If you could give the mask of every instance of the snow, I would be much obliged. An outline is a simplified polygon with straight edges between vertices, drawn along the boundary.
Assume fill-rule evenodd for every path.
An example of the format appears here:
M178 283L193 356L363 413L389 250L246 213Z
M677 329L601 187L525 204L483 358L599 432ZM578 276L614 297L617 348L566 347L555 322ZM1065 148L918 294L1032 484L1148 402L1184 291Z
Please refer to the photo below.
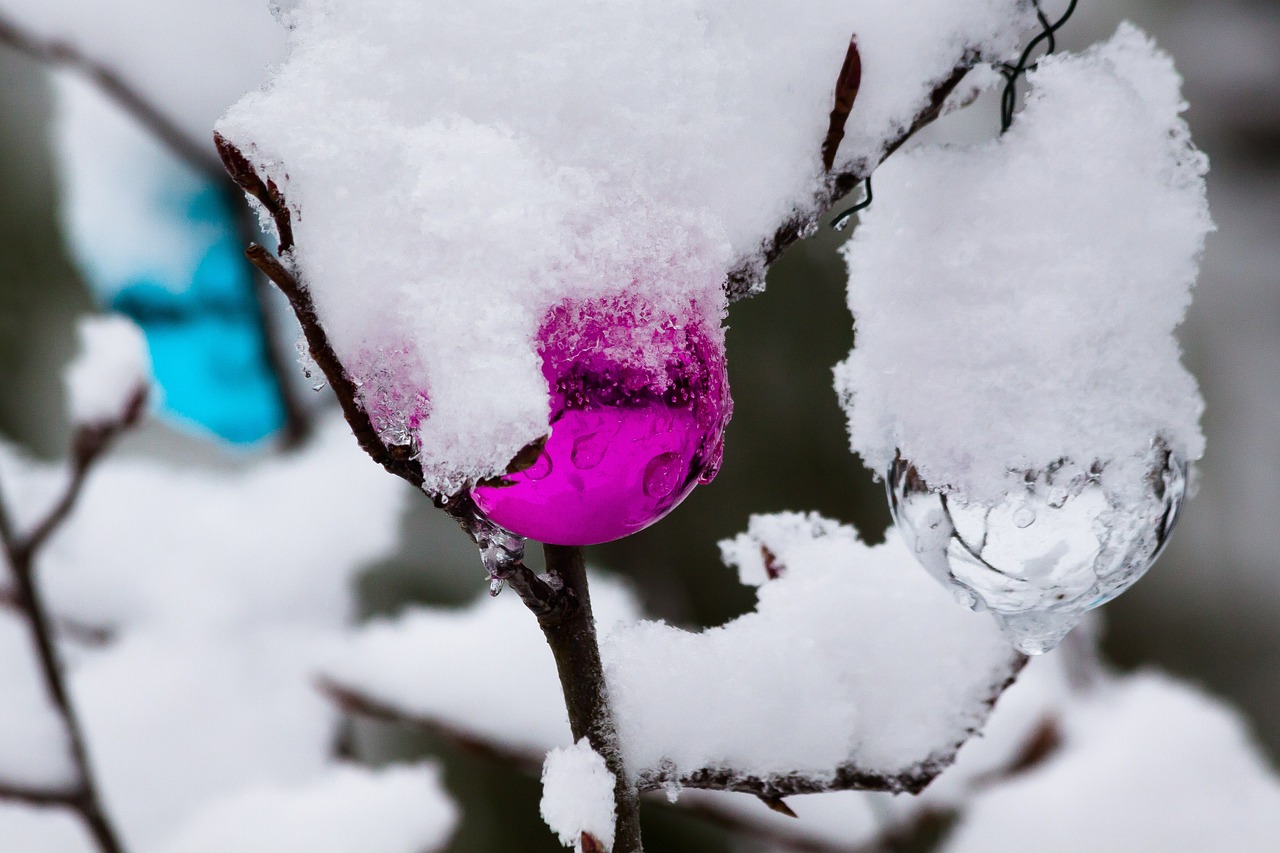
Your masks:
M1212 227L1203 192L1207 160L1190 143L1178 77L1171 60L1138 30L1126 24L1109 42L1078 55L1055 55L1029 76L1027 103L1007 134L988 143L962 148L926 147L890 159L876 174L876 198L847 247L849 303L857 325L855 351L836 371L836 384L849 417L852 446L872 470L883 474L899 450L929 483L983 502L995 502L1028 471L1042 471L1060 459L1080 469L1103 463L1103 485L1119 495L1142 487L1151 443L1158 437L1185 461L1200 458L1204 443L1198 424L1202 403L1194 379L1182 366L1173 332L1187 310L1205 236Z
M1280 781L1250 740L1237 714L1195 689L1159 674L1143 673L1101 688L1065 718L1065 746L1042 766L979 794L942 850L946 853L1091 850L1100 853L1123 853L1136 850L1264 850L1273 848L1280 835Z
M47 693L38 668L36 653L26 621L15 612L0 608L0 704L0 780L13 785L65 790L73 787L77 778L67 739L59 717Z
M386 556L397 544L401 510L413 491L368 463L342 421L323 421L309 445L286 456L186 459L182 466L124 452L103 459L87 481L76 510L40 555L38 579L53 614L105 629L112 635L105 645L86 645L67 638L60 644L96 771L109 810L132 850L294 849L352 849L351 836L368 837L370 850L412 853L442 846L456 819L433 769L377 772L341 769L332 756L339 715L314 682L323 654L345 634L353 607L351 582L362 567ZM0 634L0 660L5 668L5 728L0 739L0 777L8 781L23 771L50 781L67 772L58 759L60 727L8 710L28 693L19 676L31 666L30 647L20 635ZM0 454L6 501L21 507L24 526L62 482L63 471L27 461L6 448ZM0 840L37 833L35 812L0 812ZM312 840L318 835L338 846L323 848Z
M11 803L0 802L0 849L17 853L99 853L97 846L92 841L79 818L64 809L52 808L39 808Z
M545 822L558 836L561 843L582 853L582 833L590 834L608 850L612 849L615 836L616 811L614 796L616 777L609 771L604 758L583 738L571 747L553 749L547 754L542 775L543 794L540 805L540 812Z
M216 162L210 131L217 117L246 90L255 86L269 67L285 56L285 36L272 19L263 0L111 0L0 0L0 13L37 37L69 44L113 71L170 119L193 144L207 146L210 163Z
M415 853L438 849L447 841L457 821L457 808L442 790L439 769L432 765L390 767L375 771L353 766L337 766L319 778L297 787L267 786L252 788L205 808L176 838L161 848L164 853L278 853L282 851L306 851L310 853Z
M339 684L352 687L415 715L441 722L462 733L482 738L509 751L537 759L554 747L572 742L555 664L537 624L515 594L507 593L493 599L486 595L463 609L412 608L394 618L377 619L361 627L341 647L333 650L324 663L324 675ZM641 614L633 591L609 575L593 575L591 579L592 610L602 630L620 621L634 622ZM512 714L509 702L495 701L494 686L500 684L503 695L519 697L520 714Z
M748 795L686 792L690 805L717 810L744 824L752 835L779 839L779 851L809 844L836 849L872 847L928 814L959 817L939 848L944 853L1002 853L1029 850L1123 853L1136 850L1269 850L1280 832L1280 780L1250 738L1237 714L1192 686L1157 673L1143 672L1121 677L1100 673L1091 685L1071 679L1065 649L1031 661L1018 680L1000 699L985 730L962 747L955 764L918 797L846 792L787 798L798 819L779 816ZM1039 725L1054 725L1062 740L1033 768L1009 772ZM1086 656L1094 653L1089 643L1082 643Z
M986 618L954 607L947 594L916 568L913 558L892 531L883 546L867 547L852 529L813 515L754 517L748 531L727 548L736 556L768 548L782 569L781 578L759 587L756 611L725 625L696 634L660 623L643 623L618 630L604 642L606 665L628 768L663 768L664 779L705 768L723 768L742 775L829 778L843 765L887 775L907 773L935 762L948 763L956 747L984 722L990 703L1014 670L1016 656Z
M911 556L896 538L873 548L862 544L853 530L812 515L753 519L751 530L728 549L739 556L767 546L787 571L760 589L757 612L696 635L661 623L639 622L633 597L601 576L593 578L593 607L604 634L602 650L626 764L632 776L660 774L666 780L708 766L746 775L799 774L825 780L846 764L888 775L948 761L958 745L983 723L991 700L1013 671L1016 658L989 619L953 607L946 594L914 566ZM513 596L482 600L461 611L418 609L364 628L329 659L324 671L332 680L406 712L528 757L570 742L554 664L535 622ZM492 698L494 683L521 699L519 716Z
M69 418L78 426L95 426L117 423L126 419L130 402L139 391L147 391L150 381L150 360L145 340L139 328L130 320L120 315L85 316L78 322L79 351L64 372L64 380Z
M422 3L416 0L315 0L288 5L290 55L262 92L248 94L218 125L289 200L298 247L294 256L339 356L373 399L430 400L430 415L416 430L428 491L447 492L501 471L520 449L547 431L548 396L533 338L545 313L566 300L604 300L625 291L686 322L717 327L724 311L724 276L797 211L809 216L822 184L820 157L836 77L855 33L867 72L837 164L842 168L875 160L926 103L929 91L963 62L1008 55L1030 13L1020 0L828 0L806 4L806 14L766 1L666 0L645 3L547 2Z

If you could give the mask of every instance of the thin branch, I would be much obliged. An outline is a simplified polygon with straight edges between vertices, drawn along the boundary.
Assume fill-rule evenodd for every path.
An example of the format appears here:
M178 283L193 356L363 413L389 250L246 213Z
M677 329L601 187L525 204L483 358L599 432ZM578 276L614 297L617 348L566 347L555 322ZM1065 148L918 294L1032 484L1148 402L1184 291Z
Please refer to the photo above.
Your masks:
M288 256L294 245L292 226L292 217L284 197L275 183L269 179L263 181L250 162L236 146L219 133L214 132L213 139L224 168L235 184L260 202L271 217L277 229L278 251L283 256Z
M53 615L52 620L56 634L85 646L98 647L106 645L112 640L114 633L111 629L86 623L74 619ZM0 608L5 608L20 615L24 615L18 596L12 589L0 589Z
M538 752L526 752L490 741L435 719L409 714L390 704L328 679L320 679L316 688L347 714L404 726L442 738L471 753L535 776L540 773L544 756Z
M78 779L71 791L40 791L11 786L0 788L0 797L47 805L65 805L79 814L102 853L123 853L124 849L103 807L89 758L83 729L68 690L55 639L57 624L49 615L34 576L36 560L41 549L66 520L77 503L90 470L115 437L138 421L146 400L146 387L139 387L129 398L119 420L79 427L72 448L72 471L62 494L41 520L25 535L19 534L0 499L0 529L13 580L12 606L26 617L47 694L62 719Z
M27 805L41 807L59 807L74 808L80 795L77 789L52 790L37 788L32 788L4 783L0 783L0 802L15 802Z
M624 765L600 655L582 548L544 544L545 559L549 574L559 579L565 591L576 598L578 607L554 620L539 618L539 624L556 661L574 742L585 737L615 777L615 801L617 817L614 853L637 853L642 850L639 816L639 795Z
M58 501L28 534L13 541L11 556L14 560L29 563L31 555L38 551L69 515L81 495L84 482L90 469L114 439L121 433L136 424L143 410L147 397L146 387L138 387L130 397L119 420L79 427L73 439L71 459L72 463L71 476Z
M0 11L0 42L45 65L66 67L79 73L92 82L108 97L134 118L153 136L194 169L215 180L222 180L222 172L217 161L200 141L191 137L171 119L114 70L86 55L75 46L56 39L43 39L25 30Z
M250 275L256 311L256 319L263 333L264 355L284 411L285 421L280 441L282 448L291 449L301 446L312 432L312 418L300 398L295 384L290 378L296 370L292 365L293 346L286 343L272 320L271 282L253 265ZM242 245L251 245L258 234L253 213L242 201L238 187L232 186L223 172L219 179L226 188L228 208L235 211L236 230Z
M382 440L361 403L358 387L338 358L318 317L309 291L279 259L258 244L252 244L246 251L247 258L283 292L299 322L312 358L323 373L338 400L345 418L360 446L371 458L391 473L404 479L417 488L421 488L424 479L420 463L415 459L409 446L388 446Z

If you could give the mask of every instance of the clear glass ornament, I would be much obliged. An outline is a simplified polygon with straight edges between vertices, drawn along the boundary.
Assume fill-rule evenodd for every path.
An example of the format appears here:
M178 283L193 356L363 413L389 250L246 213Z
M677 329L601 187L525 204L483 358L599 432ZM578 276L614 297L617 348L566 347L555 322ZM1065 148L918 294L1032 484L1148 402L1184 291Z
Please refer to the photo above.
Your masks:
M1135 583L1160 555L1178 518L1186 487L1187 463L1158 441L1145 464L1141 483L1121 491L1107 487L1100 464L1084 469L1064 462L1024 475L1024 486L994 504L971 500L957 491L930 487L910 462L899 457L889 469L886 486L895 522L918 561L964 605L975 610L989 609L1006 635L1023 653L1041 654L1055 647L1088 611L1111 600Z

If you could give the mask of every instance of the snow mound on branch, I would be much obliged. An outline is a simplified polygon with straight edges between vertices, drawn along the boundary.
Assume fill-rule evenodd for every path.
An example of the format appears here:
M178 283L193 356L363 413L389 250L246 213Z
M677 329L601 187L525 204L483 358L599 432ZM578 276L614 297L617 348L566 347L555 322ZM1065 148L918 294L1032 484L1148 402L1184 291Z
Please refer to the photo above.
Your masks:
M876 173L876 199L847 248L850 306L856 318L856 348L836 372L836 385L849 416L852 447L874 471L885 472L898 450L930 484L953 487L975 500L994 501L1027 470L1043 470L1064 458L1084 468L1101 461L1109 489L1141 481L1152 441L1158 437L1186 461L1200 458L1204 442L1197 422L1203 405L1194 379L1182 366L1174 331L1188 306L1206 233L1212 229L1205 198L1206 158L1191 145L1178 76L1170 59L1137 29L1125 24L1110 42L1079 55L1047 58L1029 77L1028 101L1006 136L972 148L924 148L890 160Z
M132 398L140 391L145 392L150 384L151 366L149 352L141 330L129 319L121 315L85 316L78 323L79 351L67 367L63 376L69 417L77 426L92 426L119 423L125 419Z
M827 781L843 766L886 778L901 774L921 781L949 761L958 746L984 722L991 703L1015 671L1019 657L1007 646L990 620L954 607L944 590L918 570L896 536L877 548L862 544L853 530L814 516L753 517L751 531L725 547L732 560L744 563L768 547L783 575L761 587L758 611L698 635L659 623L635 623L639 607L626 589L599 576L593 577L593 609L602 628L619 623L603 640L602 652L629 773L655 784L678 781L681 774L709 768L735 777L785 775ZM368 626L330 656L324 670L333 681L420 720L492 744L534 765L548 749L571 742L554 664L534 620L513 595L481 600L463 611L420 609ZM521 714L491 699L495 681L506 694L520 696Z
M332 681L362 692L414 716L438 722L450 730L488 742L536 765L551 748L572 742L555 663L537 624L515 594L507 593L495 598L485 596L463 609L413 608L392 619L374 619L327 656L323 670ZM642 614L634 593L614 577L593 574L591 581L592 608L598 625L605 630L619 622L635 622ZM494 684L501 685L502 695L519 696L520 713L512 715L509 703L494 700Z
M447 492L503 470L520 449L547 431L548 398L534 339L545 312L564 300L592 300L632 293L685 323L719 328L725 276L797 211L809 216L823 180L820 158L835 86L851 36L857 37L865 72L837 166L873 162L925 106L934 87L975 56L1007 56L1031 12L1022 0L823 0L796 8L764 0L653 0L643 3L374 0L304 0L288 10L291 53L263 91L247 95L218 126L281 191L293 210L294 256L339 356L372 399L430 400L429 418L405 410L400 431L415 431L429 490Z
M1064 746L1040 766L978 795L944 848L945 853L1000 853L1025 850L1118 853L1139 850L1268 850L1280 836L1280 781L1252 743L1238 715L1214 699L1162 675L1148 673L1118 681L1088 697L1063 718Z
M759 587L757 610L723 626L695 634L661 623L643 623L614 632L605 645L607 671L630 768L661 768L664 780L709 767L735 776L831 778L841 766L890 777L949 762L956 748L984 722L991 704L1014 672L1017 656L984 617L956 608L945 592L920 571L894 531L876 548L861 543L855 530L813 515L753 516L748 532L724 546L729 560L742 566L768 550L779 578Z
M588 833L601 842L606 851L612 849L615 836L616 810L614 799L615 777L609 770L603 757L593 750L584 737L571 747L553 749L547 754L542 776L543 794L539 810L544 820L558 836L561 843L582 853L582 833Z
M428 765L415 767L389 767L377 771L353 766L335 767L319 778L297 787L267 786L247 790L201 812L178 838L163 848L165 853L281 853L288 850L312 853L413 853L440 848L449 838L457 821L457 808L442 789L438 768Z

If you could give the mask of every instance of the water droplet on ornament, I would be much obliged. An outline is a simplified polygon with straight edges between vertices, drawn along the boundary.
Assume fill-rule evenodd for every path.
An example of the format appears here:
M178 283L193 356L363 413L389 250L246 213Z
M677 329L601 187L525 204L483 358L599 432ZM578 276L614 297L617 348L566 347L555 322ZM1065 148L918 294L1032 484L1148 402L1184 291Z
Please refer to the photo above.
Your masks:
M609 447L609 437L601 432L594 432L575 438L570 456L571 460L576 467L583 470L589 470L597 466L602 460Z
M680 464L681 460L679 454L668 452L659 455L650 460L646 467L644 476L643 487L645 494L654 498L665 498L674 491L679 479Z
M553 463L550 457L544 450L530 467L523 472L526 477L530 480L535 481L541 480L550 475L553 470Z
M995 502L974 501L953 490L944 492L928 485L909 461L896 460L885 481L895 521L909 548L931 574L950 587L961 604L992 610L1002 630L1020 650L1037 655L1055 647L1088 611L1121 594L1144 574L1165 547L1178 515L1186 485L1186 464L1159 442L1145 461L1081 471L1065 461L1028 475L1014 492Z

